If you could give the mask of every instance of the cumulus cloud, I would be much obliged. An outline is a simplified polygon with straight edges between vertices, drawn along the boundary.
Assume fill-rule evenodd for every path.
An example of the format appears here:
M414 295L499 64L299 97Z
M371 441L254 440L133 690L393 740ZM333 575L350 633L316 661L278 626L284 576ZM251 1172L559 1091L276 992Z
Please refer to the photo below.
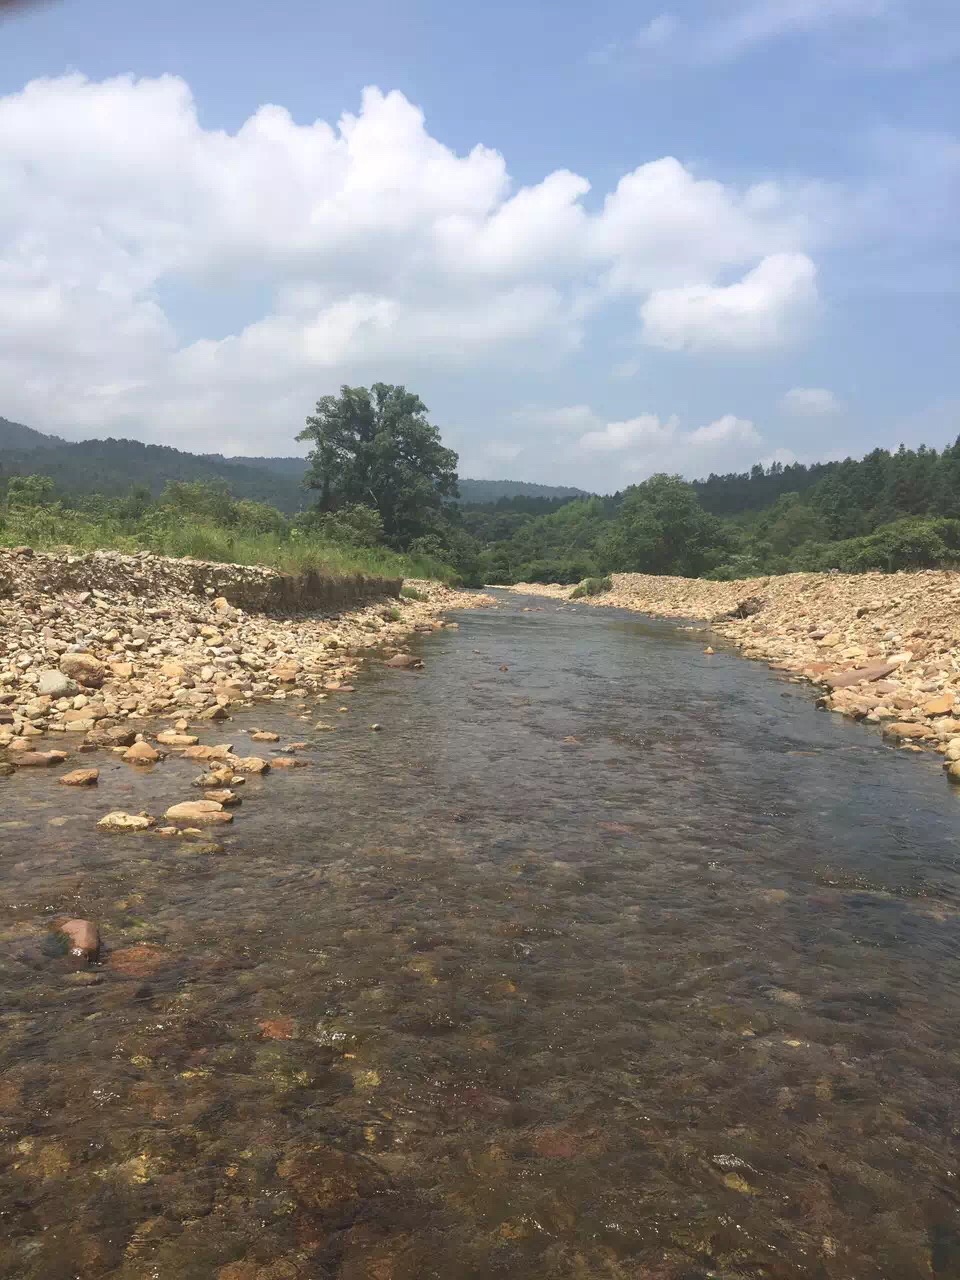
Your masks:
M503 155L481 144L460 155L430 134L421 111L399 93L365 89L358 113L299 125L281 105L262 105L234 134L202 127L189 86L179 78L89 80L70 75L36 82L0 101L0 402L4 413L54 429L147 436L197 446L262 452L271 434L286 443L315 397L342 382L378 376L412 381L438 369L503 371L576 350L600 308L624 300L641 315L643 341L668 348L751 350L790 340L814 299L819 210L813 192L770 181L742 188L698 175L672 157L641 164L588 207L589 181L564 169L522 188L512 184ZM230 331L205 334L177 293L213 295L240 285L260 295L259 313L239 314Z
M729 468L747 464L755 460L763 438L752 421L729 414L691 430L684 430L677 415L664 419L654 413L645 413L630 419L605 423L595 414L595 425L579 437L576 451L588 458L603 455L616 455L620 467L635 478L658 471L678 472L689 477L701 475L718 466Z
M711 444L733 442L759 444L762 440L752 421L728 414L707 425L693 431L690 438L693 444Z
M832 391L826 388L795 387L786 392L780 402L782 409L790 415L804 417L820 417L831 416L841 411L844 406Z
M643 338L648 344L674 350L754 350L780 345L794 335L809 316L817 299L815 263L806 255L779 253L768 257L736 283L729 285L694 285L654 291L641 308Z
M638 417L624 421L607 423L603 428L587 432L580 438L579 445L584 452L621 452L641 443L647 448L671 441L676 425L675 418L662 423L655 414L643 414Z

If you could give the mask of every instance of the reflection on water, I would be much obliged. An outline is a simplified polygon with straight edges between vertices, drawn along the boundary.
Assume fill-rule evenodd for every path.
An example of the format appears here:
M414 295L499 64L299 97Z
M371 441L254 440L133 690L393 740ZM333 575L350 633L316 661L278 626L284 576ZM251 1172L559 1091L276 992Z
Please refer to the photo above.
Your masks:
M221 854L204 843L96 834L94 820L109 808L160 810L190 795L198 764L174 758L146 774L99 755L100 788L78 793L27 772L0 785L3 886L0 908L0 1276L30 1279L192 1280L573 1278L907 1280L960 1275L957 1160L960 1012L958 802L931 761L888 750L861 728L815 712L808 694L732 656L703 657L698 639L633 617L512 600L426 642L427 673L381 672L363 682L345 714L321 707L336 733L313 729L319 710L272 705L205 734L205 741L237 740L253 724L308 742L312 767L250 780ZM51 949L43 921L58 911L100 920L106 963L79 974Z

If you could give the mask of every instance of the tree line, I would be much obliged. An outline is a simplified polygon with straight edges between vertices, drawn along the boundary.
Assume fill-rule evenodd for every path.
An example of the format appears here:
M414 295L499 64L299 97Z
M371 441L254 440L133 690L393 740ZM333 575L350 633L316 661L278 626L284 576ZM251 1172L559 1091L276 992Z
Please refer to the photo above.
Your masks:
M693 482L662 473L609 497L543 494L542 488L530 485L494 502L460 502L457 453L445 446L421 399L403 387L377 383L370 387L342 387L340 395L322 397L297 438L311 446L298 513L233 493L227 478L173 481L158 495L147 484L133 485L124 493L67 495L53 476L1 476L0 538L7 541L44 520L49 527L85 521L92 539L94 527L153 546L181 546L191 529L195 542L205 530L206 550L181 552L213 558L243 544L252 556L257 548L340 548L342 552L404 556L469 585L538 581L574 582L624 571L731 579L802 570L883 571L960 564L960 441L944 449L876 449L862 459L811 465L781 463Z

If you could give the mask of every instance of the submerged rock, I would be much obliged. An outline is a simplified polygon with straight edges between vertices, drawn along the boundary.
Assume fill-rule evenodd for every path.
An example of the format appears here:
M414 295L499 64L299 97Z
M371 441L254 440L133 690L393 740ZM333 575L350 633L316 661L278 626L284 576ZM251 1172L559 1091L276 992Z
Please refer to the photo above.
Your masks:
M72 918L59 923L55 929L67 938L69 943L71 956L75 958L81 958L89 962L95 960L99 952L100 942L97 926L92 922L84 919Z
M17 753L14 757L14 762L17 768L32 767L48 767L56 764L60 764L67 760L68 756L66 752L55 750L40 752L25 750Z

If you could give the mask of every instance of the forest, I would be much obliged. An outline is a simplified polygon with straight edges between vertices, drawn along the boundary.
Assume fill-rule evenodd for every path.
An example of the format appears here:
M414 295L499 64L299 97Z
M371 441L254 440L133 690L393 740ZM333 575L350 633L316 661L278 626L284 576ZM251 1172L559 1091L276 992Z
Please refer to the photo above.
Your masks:
M960 565L960 440L945 448L875 449L864 458L808 465L779 463L695 481L661 473L607 497L530 483L459 480L457 454L445 447L421 400L403 387L376 384L321 398L298 439L311 447L307 458L224 459L125 441L87 441L84 448L0 420L0 509L0 543L144 548L170 554L342 571L399 572L478 585L530 581L571 583L624 571L731 579L799 571L889 571Z

